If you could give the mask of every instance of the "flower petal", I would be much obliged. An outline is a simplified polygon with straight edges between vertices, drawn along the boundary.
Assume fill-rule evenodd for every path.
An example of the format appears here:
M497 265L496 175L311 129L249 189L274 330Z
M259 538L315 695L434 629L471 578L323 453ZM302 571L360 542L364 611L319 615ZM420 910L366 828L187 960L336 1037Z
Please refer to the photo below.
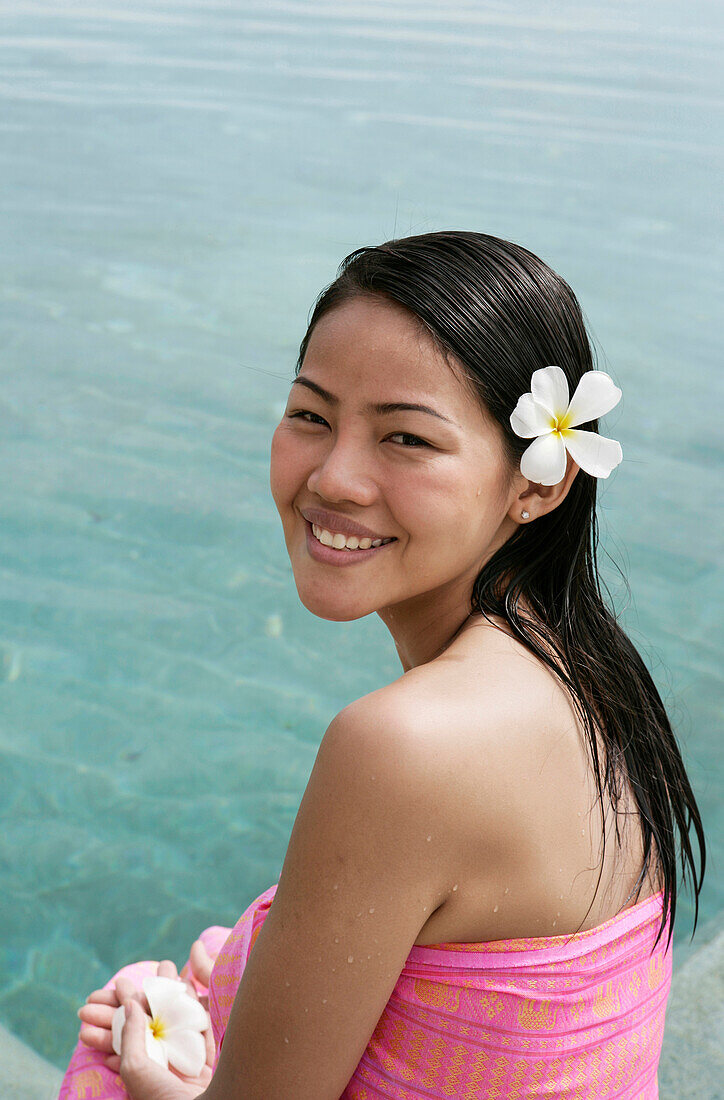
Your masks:
M569 404L569 388L567 378L563 370L559 366L551 365L534 371L531 378L531 389L533 397L538 404L542 406L554 416L560 419L564 416Z
M583 374L579 381L567 411L563 427L570 428L580 424L587 423L602 416L616 405L622 396L622 391L605 371L592 370Z
M608 477L612 469L621 462L623 455L621 446L618 441L587 431L566 429L562 431L565 447L579 467L595 477Z
M112 1016L111 1024L112 1044L114 1052L119 1055L121 1054L121 1039L122 1031L125 1021L125 1006L121 1004L120 1006L116 1008Z
M173 1030L162 1042L168 1059L168 1063L181 1073L190 1076L198 1076L206 1063L206 1044L204 1036L198 1030Z
M146 1052L149 1058L164 1068L168 1068L168 1060L165 1048L163 1042L155 1037L152 1032L150 1026L147 1025L145 1038L146 1042Z
M557 484L564 478L567 462L566 448L559 433L554 432L536 438L525 451L521 458L520 469L524 477L538 484L549 485Z
M169 1001L165 1004L160 1017L166 1032L177 1030L187 1030L204 1031L209 1025L208 1015L202 1004L185 991L182 996Z
M162 1016L167 1005L171 1004L177 998L186 994L186 986L184 981L153 975L144 978L142 984L151 1012L152 1016Z
M542 405L536 402L532 393L525 393L519 398L516 406L510 417L510 423L513 430L516 434L524 438L534 437L548 432L557 425L553 417Z

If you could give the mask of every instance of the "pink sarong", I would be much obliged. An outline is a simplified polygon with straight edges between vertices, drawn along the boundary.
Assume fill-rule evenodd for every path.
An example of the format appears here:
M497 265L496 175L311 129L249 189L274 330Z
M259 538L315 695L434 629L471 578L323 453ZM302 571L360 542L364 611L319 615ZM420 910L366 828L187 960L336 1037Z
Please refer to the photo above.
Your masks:
M596 928L570 935L473 943L450 943L413 947L365 1051L340 1100L440 1100L453 1097L457 1100L658 1100L657 1074L672 967L672 951L665 948L669 922L652 954L664 899L662 890ZM216 959L209 985L209 1007L218 1059L233 1001L247 960L277 890L274 884L250 904L226 939ZM126 1095L119 1078L115 1077L113 1091L61 1092L60 1100L86 1096L101 1100L119 1100Z

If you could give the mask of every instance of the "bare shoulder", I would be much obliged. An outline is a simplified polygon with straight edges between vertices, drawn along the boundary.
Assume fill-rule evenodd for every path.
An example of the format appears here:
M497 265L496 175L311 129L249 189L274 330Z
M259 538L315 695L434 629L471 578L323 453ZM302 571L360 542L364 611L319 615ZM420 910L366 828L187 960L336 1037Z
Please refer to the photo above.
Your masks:
M470 830L500 853L500 842L529 829L530 812L537 812L562 781L580 784L585 777L585 751L572 702L555 674L517 639L488 623L467 633L439 659L409 671L390 684L355 701L338 716L338 721L356 732L349 745L357 744L363 755L374 751L378 769L389 768L388 784L418 782L420 794L435 800L440 828L449 834L451 846L461 846Z
M408 672L390 684L359 699L343 711L371 730L395 730L422 760L429 751L439 759L440 750L465 754L475 745L489 751L504 745L506 757L516 746L528 752L537 742L550 747L551 735L568 733L578 728L578 721L570 696L554 672L508 630L483 622L468 631L439 658Z

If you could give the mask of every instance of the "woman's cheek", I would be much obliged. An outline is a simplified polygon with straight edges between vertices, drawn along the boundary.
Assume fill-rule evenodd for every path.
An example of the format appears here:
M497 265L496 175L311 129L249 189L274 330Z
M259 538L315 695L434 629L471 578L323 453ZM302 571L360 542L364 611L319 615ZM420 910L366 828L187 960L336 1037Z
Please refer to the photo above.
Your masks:
M293 468L293 447L282 422L276 429L272 436L270 454L270 486L273 498L278 508L289 498L293 497L294 489L289 485L291 472Z

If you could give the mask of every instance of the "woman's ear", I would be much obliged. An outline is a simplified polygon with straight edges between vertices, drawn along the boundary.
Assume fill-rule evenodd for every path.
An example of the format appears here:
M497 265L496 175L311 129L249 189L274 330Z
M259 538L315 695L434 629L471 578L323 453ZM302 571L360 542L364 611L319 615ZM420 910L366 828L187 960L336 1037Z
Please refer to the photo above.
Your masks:
M527 480L521 477L523 487L516 497L508 513L509 517L516 523L528 523L552 511L565 499L580 468L567 453L567 464L565 474L561 481L554 485L545 485ZM523 516L524 511L529 514Z

